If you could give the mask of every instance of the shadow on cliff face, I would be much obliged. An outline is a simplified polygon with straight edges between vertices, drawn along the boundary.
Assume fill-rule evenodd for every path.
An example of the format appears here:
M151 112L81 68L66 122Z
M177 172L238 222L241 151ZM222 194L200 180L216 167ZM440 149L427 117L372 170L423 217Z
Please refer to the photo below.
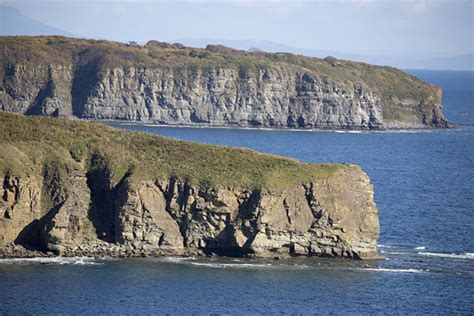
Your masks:
M96 231L98 238L107 242L115 242L115 222L116 212L114 203L116 198L116 187L120 187L120 185L124 179L123 179L114 187L111 181L111 173L109 169L105 158L99 155L93 155L90 162L91 168L86 174L87 184L90 190L91 198L91 203L89 209L89 217ZM126 178L127 174L123 177Z
M253 250L249 247L242 247L238 246L235 240L234 229L233 225L228 225L225 229L220 232L217 236L212 239L206 240L207 247L203 248L203 252L207 255L215 255L229 257L250 257L254 255ZM253 241L254 235L252 239Z
M21 245L27 249L32 250L46 251L48 250L46 238L47 229L48 225L62 207L65 202L61 202L50 209L44 216L39 219L34 219L31 223L24 227L17 237L14 242L16 244Z
M255 190L244 200L242 202L238 210L237 216L233 221L228 215L226 226L218 235L211 239L206 240L206 246L203 250L205 254L210 255L214 254L214 255L230 257L250 257L254 256L254 251L251 246L256 236L257 230L257 220L256 213L261 197L261 190ZM236 235L236 231L239 231L245 236L246 240L244 244L239 244ZM249 225L243 225L243 221L248 221Z
M93 88L97 85L99 79L98 75L99 71L98 62L91 62L83 65L78 66L75 70L71 89L72 107L72 111L74 116L81 118L84 114L85 110L85 106Z
M52 71L50 67L48 70L48 80L45 86L39 91L32 104L28 108L25 113L27 115L50 115L53 117L57 117L59 113L58 109L51 113L46 113L48 112L47 108L47 104L48 98L53 98L55 91L55 84L52 78Z
M86 179L87 185L90 191L90 203L88 211L88 217L95 229L97 238L110 243L115 241L115 225L116 217L115 200L117 196L117 190L131 173L126 173L122 179L114 186L111 179L111 173L107 162L105 158L99 155L93 155L91 159L89 171L86 174ZM42 197L42 201L48 205L52 205L42 217L33 220L22 229L14 241L15 244L21 245L27 249L31 250L46 251L50 250L48 246L50 242L57 242L49 234L50 229L56 215L66 202L68 194L64 190L64 186L70 185L65 182L67 175L63 174L59 171L57 166L53 164L44 168L43 173L44 177Z

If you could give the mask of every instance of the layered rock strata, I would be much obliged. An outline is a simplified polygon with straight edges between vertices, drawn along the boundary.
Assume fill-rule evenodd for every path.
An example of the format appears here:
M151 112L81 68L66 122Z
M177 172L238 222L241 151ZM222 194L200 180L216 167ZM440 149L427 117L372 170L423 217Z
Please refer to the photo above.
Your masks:
M246 149L228 148L177 141L147 134L120 131L97 124L60 119L32 118L0 112L0 255L24 255L23 248L66 256L79 255L211 255L271 257L276 256L319 256L361 258L376 257L376 244L379 234L379 222L371 185L368 177L358 166L350 164L304 164L292 159L257 153Z
M63 116L97 120L119 120L165 124L287 128L352 129L427 128L448 126L441 108L441 90L391 67L381 67L329 58L319 59L280 53L244 52L211 45L206 49L197 49L152 41L143 47L100 41L77 40L60 37L1 37L0 106L2 110L34 115Z
M12 174L3 175L3 192L0 204L0 249L16 243L27 248L63 255L192 255L213 254L231 256L254 256L261 257L284 256L319 256L361 258L375 257L379 230L377 212L373 199L372 187L367 176L356 165L346 165L326 179L279 190L236 188L203 188L172 178L134 182L130 173L114 186L104 181L105 187L100 188L89 182L93 177L78 164L76 168L61 175L61 179L50 180L47 175L40 176Z

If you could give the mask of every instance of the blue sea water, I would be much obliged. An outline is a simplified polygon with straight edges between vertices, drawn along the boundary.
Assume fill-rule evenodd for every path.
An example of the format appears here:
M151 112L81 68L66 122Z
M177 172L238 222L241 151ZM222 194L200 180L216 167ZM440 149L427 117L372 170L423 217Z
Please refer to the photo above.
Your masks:
M299 258L279 261L233 258L184 258L138 259L84 258L0 259L0 314L35 313L81 313L85 314L106 313L237 314L360 314L373 313L396 314L474 314L474 72L438 71L410 71L410 73L424 80L442 86L444 111L449 121L460 124L458 128L446 130L366 132L334 132L201 128L182 128L119 124L111 124L116 127L152 133L178 139L230 146L238 146L295 158L307 162L349 162L359 164L369 175L374 186L381 227L379 251L387 259L368 262L341 260Z

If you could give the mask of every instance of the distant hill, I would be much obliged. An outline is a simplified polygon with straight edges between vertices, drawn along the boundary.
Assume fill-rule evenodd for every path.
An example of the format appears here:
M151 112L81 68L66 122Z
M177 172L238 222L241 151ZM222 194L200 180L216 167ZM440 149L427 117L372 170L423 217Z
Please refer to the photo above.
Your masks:
M444 70L474 70L474 55L470 54L453 56L435 56L425 57L409 55L385 54L361 54L345 53L336 51L328 50L304 49L292 47L287 45L275 42L248 39L241 40L221 39L200 38L196 39L179 39L174 41L192 47L203 48L210 44L218 44L237 49L253 51L257 49L267 52L287 52L307 56L323 58L326 56L333 56L339 59L354 60L379 65L385 65L405 69L421 69Z
M19 10L11 6L4 5L0 5L0 35L61 35L73 37L78 37L72 33L63 30L46 24L35 20L22 14Z

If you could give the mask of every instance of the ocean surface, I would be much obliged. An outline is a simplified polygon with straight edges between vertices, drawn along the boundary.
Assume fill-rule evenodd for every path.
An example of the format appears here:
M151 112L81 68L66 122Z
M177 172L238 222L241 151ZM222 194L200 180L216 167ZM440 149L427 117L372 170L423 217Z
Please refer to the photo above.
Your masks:
M377 132L343 132L167 127L126 124L111 124L115 127L152 133L178 139L230 146L246 147L260 151L296 158L305 162L349 162L359 164L369 175L374 186L381 227L379 251L387 259L368 262L345 260L299 258L279 261L233 258L153 258L135 259L88 258L0 259L0 314L43 313L93 314L97 313L148 314L355 314L377 313L390 314L474 314L474 72L440 71L410 71L410 73L424 80L442 86L444 111L450 122L459 124L458 128L446 130L408 130Z

